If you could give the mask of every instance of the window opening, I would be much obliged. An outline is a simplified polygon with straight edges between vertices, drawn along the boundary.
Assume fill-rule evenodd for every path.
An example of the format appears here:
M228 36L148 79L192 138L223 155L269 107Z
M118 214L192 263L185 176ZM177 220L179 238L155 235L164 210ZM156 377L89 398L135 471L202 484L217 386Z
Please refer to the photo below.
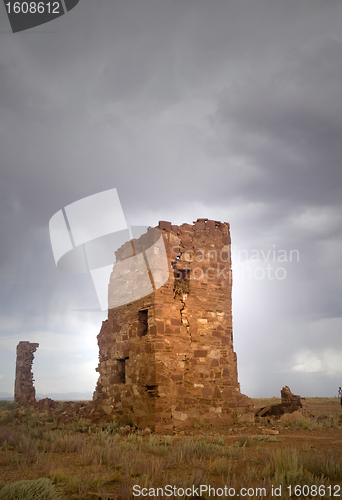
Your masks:
M122 359L117 359L117 363L118 371L117 373L118 377L118 383L126 383L126 360L130 359L127 357Z
M145 310L140 310L138 314L138 322L139 320L138 327L138 337L141 337L147 335L148 331L148 309L143 309Z

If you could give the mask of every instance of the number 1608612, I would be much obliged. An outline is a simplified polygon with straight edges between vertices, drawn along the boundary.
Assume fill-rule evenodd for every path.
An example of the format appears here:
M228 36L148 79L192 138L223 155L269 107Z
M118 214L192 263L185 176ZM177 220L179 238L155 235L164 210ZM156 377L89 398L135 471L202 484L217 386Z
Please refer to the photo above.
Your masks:
M60 14L59 7L60 9L60 3L56 1L54 2L32 2L34 1L28 2L21 2L15 1L17 2L10 2L6 3L6 6L8 14L42 14L46 13L51 14Z
M291 485L287 487L290 497L325 497L323 498L332 497L340 497L341 490L341 486L339 485L328 486L324 485L301 485L291 486Z

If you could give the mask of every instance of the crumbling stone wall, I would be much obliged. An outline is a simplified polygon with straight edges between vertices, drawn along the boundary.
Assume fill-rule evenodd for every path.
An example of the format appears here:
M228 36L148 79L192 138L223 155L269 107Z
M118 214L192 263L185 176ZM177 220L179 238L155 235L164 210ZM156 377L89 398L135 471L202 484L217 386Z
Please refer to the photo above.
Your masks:
M199 219L193 224L173 225L169 222L159 222L158 231L162 235L166 250L168 279L164 285L158 288L153 283L153 289L143 297L126 304L120 304L120 296L124 293L131 293L132 299L140 294L136 293L147 281L137 275L139 266L127 263L127 269L122 270L122 265L132 254L141 259L150 244L148 240L149 231L137 240L127 243L116 252L116 258L109 286L109 303L108 320L104 321L98 337L99 351L99 377L93 400L110 415L119 415L142 428L147 426L158 431L170 428L190 426L200 422L209 425L225 425L237 420L252 421L254 417L249 398L241 394L238 379L236 354L233 349L232 320L232 280L229 224L206 219ZM126 277L135 272L134 284ZM155 252L159 255L162 251L156 243ZM153 272L154 282L158 281L158 273ZM152 264L156 270L159 264Z
M305 400L298 395L293 394L288 386L284 386L281 390L281 403L272 406L268 405L257 410L256 416L260 417L264 417L273 416L278 417L282 415L287 413L291 413L295 412L299 410L303 407L302 401Z
M35 352L40 345L37 343L31 343L27 341L21 341L17 346L16 370L15 385L15 393L14 398L15 402L21 405L31 405L36 402L35 395L35 388L33 382L32 366Z

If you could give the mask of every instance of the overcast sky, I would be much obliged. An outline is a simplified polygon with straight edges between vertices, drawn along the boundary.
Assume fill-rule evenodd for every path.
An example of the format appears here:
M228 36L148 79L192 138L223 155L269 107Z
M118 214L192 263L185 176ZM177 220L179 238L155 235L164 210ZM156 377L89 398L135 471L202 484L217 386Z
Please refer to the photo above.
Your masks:
M252 397L278 396L284 384L302 396L335 396L342 383L341 255L342 199L341 195L342 125L342 5L340 0L81 0L73 10L50 23L12 35L3 2L0 9L0 391L13 393L16 344L23 339L40 343L33 366L37 393L94 391L98 352L96 338L106 313L74 311L100 307L90 276L62 273L56 268L49 238L49 220L61 207L106 189L117 188L128 224L156 225L160 219L179 224L203 217L230 222L233 248L233 311L234 347L237 354L241 391Z

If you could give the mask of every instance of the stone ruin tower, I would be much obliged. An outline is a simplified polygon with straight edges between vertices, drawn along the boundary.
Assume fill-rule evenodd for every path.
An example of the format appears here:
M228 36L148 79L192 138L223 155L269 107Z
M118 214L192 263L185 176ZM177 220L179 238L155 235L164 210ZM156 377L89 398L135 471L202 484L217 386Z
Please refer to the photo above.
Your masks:
M99 353L99 377L93 400L109 415L117 415L127 422L132 422L139 428L149 427L157 431L190 426L200 423L207 425L225 425L237 421L253 421L254 417L249 398L241 394L238 381L237 358L233 348L232 323L232 280L229 224L206 219L199 219L193 224L173 225L169 222L159 222L158 228L150 229L139 238L125 243L116 253L116 259L110 279L108 320L104 321L98 337Z
M33 382L32 365L35 352L40 345L37 343L31 343L27 341L21 341L17 346L16 370L15 383L15 393L14 398L15 402L23 406L27 405L31 405L36 402L35 395L35 390Z

